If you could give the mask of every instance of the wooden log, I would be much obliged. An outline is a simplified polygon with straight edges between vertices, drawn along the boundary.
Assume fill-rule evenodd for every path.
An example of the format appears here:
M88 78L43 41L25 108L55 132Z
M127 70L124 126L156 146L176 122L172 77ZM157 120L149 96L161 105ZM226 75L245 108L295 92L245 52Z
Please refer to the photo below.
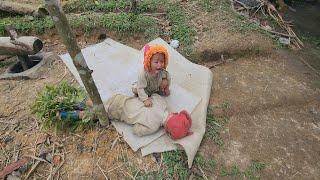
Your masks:
M36 17L43 17L47 15L48 15L48 13L46 9L42 7L37 7L31 6L33 5L19 3L6 1L0 1L0 11L3 11L16 14L29 15Z
M98 117L101 125L109 125L109 120L107 114L105 110L99 93L93 79L91 75L92 71L88 67L80 48L77 42L74 34L71 29L67 19L63 11L59 0L44 0L46 8L47 9L55 24L55 26L69 53L78 72L87 92L89 96L93 102L94 106L93 107L94 111Z
M25 55L32 55L37 53L43 48L43 44L42 42L39 38L30 36L22 36L14 40L11 40L10 37L0 37L0 55L16 55L20 56Z
M0 61L6 60L12 57L12 55L0 55Z

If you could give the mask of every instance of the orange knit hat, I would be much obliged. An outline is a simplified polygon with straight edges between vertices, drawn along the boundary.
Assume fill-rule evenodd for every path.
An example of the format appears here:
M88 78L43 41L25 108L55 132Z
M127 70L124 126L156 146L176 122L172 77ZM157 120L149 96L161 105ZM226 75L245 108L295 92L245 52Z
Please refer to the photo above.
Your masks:
M164 59L164 66L165 70L168 64L168 53L166 48L160 45L148 45L148 44L144 46L144 70L150 72L151 70L151 59L153 55L157 53L161 53L164 54L165 58Z

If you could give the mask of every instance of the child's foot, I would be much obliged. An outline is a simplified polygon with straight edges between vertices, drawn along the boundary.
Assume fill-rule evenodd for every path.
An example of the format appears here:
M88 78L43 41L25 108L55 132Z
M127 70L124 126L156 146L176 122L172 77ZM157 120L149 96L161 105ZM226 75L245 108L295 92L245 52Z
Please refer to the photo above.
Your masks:
M93 107L93 101L92 100L88 98L88 100L87 98L85 103L86 105L87 106L91 108Z
M86 99L84 100L78 104L73 108L76 110L85 110L87 106L88 107L91 107L89 108L93 107L93 103L90 99Z
M65 111L57 112L57 117L61 120L68 120L66 119L74 120L78 120L82 119L84 115L84 111L81 111L77 110L75 111Z

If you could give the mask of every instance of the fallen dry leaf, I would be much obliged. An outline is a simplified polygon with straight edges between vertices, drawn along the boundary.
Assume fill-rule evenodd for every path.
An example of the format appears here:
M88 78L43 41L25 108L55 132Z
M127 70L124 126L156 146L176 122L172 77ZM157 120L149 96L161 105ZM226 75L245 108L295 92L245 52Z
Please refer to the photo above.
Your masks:
M1 171L0 172L0 178L4 178L5 176L9 174L15 170L20 168L22 166L28 162L28 159L24 158L22 159L21 159L8 165Z
M36 145L41 144L45 142L46 142L48 135L49 134L44 134L40 135L40 136L37 141L36 144Z

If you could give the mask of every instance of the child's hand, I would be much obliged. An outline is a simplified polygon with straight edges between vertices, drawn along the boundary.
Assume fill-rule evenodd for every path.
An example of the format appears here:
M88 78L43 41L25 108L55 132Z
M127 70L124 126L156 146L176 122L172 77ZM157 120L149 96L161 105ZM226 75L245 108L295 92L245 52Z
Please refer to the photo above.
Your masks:
M152 101L150 99L146 99L148 100L143 101L145 107L151 107L152 105Z
M170 91L168 87L164 89L164 94L165 96L169 96L170 95Z
M165 95L163 96L168 96L170 94L168 80L167 79L163 79L160 85L160 90L161 94Z

